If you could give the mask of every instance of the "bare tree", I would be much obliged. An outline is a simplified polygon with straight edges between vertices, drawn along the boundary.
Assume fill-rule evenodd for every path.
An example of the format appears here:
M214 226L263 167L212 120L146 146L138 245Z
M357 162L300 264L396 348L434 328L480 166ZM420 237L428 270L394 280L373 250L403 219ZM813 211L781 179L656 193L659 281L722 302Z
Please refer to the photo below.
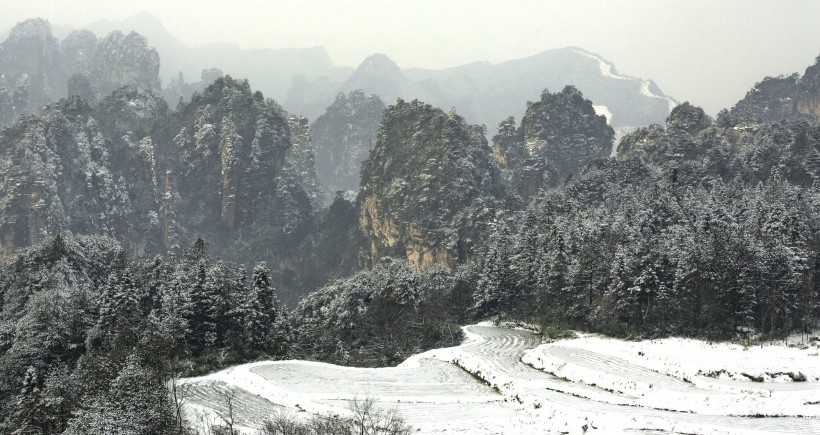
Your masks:
M377 408L374 399L370 398L360 399L355 397L350 403L351 417L341 417L337 415L314 415L306 421L302 421L291 414L283 412L278 413L265 423L262 433L266 435L407 435L411 434L411 429L396 410L382 411Z

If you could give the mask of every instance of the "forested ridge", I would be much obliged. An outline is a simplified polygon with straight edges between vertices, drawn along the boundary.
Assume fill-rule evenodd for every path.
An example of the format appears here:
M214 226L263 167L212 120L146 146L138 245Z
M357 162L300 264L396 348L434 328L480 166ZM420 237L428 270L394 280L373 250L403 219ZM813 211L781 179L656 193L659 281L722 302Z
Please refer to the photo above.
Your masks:
M519 126L512 117L502 121L490 143L484 126L469 125L460 115L415 100L386 106L373 133L379 99L359 91L339 96L314 132L323 144L314 157L309 120L289 114L241 80L220 76L171 111L154 90L137 86L125 86L96 102L77 94L45 107L40 115L26 115L0 133L0 252L6 259L0 269L0 432L13 434L54 433L189 433L174 380L250 361L289 358L312 359L354 366L391 366L422 350L456 344L462 339L460 325L487 319L529 322L548 330L577 329L624 337L684 336L709 339L768 338L817 329L820 309L820 129L812 103L785 105L794 95L810 103L817 93L817 64L785 91L768 77L734 108L714 118L687 102L674 108L664 124L639 128L622 138L611 154L612 129L577 88L569 86L529 104ZM328 209L322 187L340 190ZM355 199L348 191L360 166L359 191Z

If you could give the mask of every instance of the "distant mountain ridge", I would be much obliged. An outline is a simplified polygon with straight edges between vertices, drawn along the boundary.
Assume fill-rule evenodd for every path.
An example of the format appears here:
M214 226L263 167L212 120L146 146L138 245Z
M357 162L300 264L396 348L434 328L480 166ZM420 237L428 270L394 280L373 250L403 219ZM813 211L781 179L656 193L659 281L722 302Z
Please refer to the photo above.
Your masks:
M291 49L242 49L238 45L220 42L212 43L197 47L189 47L174 36L167 30L159 19L147 12L141 12L135 15L120 21L101 20L82 27L99 34L104 34L117 29L124 31L132 30L144 35L157 50L162 60L160 76L166 81L176 77L180 71L189 80L198 78L203 69L215 67L235 77L246 78L266 95L282 102L295 76L303 76L310 80L314 80L320 77L328 77L334 80L340 80L350 74L352 69L333 65L324 47L295 48Z
M336 95L358 89L377 95L387 104L393 104L397 98L422 100L440 107L455 107L469 123L484 124L490 129L511 115L519 119L524 115L525 104L531 96L538 95L545 89L557 91L568 85L574 85L593 101L600 114L606 114L615 129L663 123L676 101L663 93L654 82L618 73L612 63L597 55L576 47L549 50L530 57L497 63L477 62L439 70L399 67L385 54L375 54L368 57L355 69L333 65L324 47L289 49L243 49L233 44L215 43L193 48L187 46L171 34L157 18L145 11L120 21L99 21L83 27L99 34L106 34L112 30L135 31L146 37L159 54L162 61L160 75L166 85L181 72L188 81L196 80L203 69L216 67L235 77L247 78L266 95L280 102L287 111L315 120L335 99Z
M577 87L594 102L600 114L605 114L614 128L627 128L663 122L677 102L663 93L653 81L619 74L612 63L577 46L546 51L530 57L498 63L477 62L457 67L439 70L419 69L401 69L385 55L379 54L368 57L346 81L333 84L323 80L294 83L284 104L285 108L311 118L317 116L316 109L330 104L337 93L358 89L378 95L388 104L393 103L396 98L424 100L440 107L455 107L470 122L492 127L512 114L519 119L523 116L528 99L546 89L559 90L568 85Z

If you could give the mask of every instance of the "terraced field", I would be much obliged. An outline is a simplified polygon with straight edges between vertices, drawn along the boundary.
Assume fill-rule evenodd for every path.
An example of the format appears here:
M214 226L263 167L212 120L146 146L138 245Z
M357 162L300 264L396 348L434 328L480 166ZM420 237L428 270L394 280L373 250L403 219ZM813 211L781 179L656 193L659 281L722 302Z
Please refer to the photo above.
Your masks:
M635 343L592 337L542 344L538 336L528 331L481 324L464 327L467 338L461 346L430 351L413 357L398 367L375 369L350 368L305 361L264 362L240 366L200 378L182 379L189 417L193 422L217 421L227 416L229 401L235 422L247 433L252 433L271 415L286 409L298 415L347 413L350 401L355 398L372 397L381 409L396 409L420 433L615 433L619 432L668 433L795 433L820 434L820 406L805 398L820 397L820 383L815 375L820 368L816 347L799 350L798 359L790 356L793 349L773 345L769 353L782 348L785 364L815 365L811 367L790 367L808 374L807 382L773 382L757 383L702 376L687 372L673 362L645 355L672 343L647 343L636 352Z

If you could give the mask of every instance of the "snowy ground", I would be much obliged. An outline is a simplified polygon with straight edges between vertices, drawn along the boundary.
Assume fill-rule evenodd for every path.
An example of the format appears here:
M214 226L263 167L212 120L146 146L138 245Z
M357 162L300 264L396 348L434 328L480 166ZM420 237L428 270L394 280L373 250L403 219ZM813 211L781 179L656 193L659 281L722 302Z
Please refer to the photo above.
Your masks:
M697 340L671 339L632 342L579 333L578 338L542 344L536 334L523 330L481 324L464 327L467 338L461 346L434 350L412 357L396 368L360 369L306 361L261 362L235 367L203 377L182 379L186 392L185 409L191 422L216 421L227 414L228 402L233 404L235 420L250 434L270 415L285 409L299 416L315 413L346 414L350 399L372 397L382 409L395 408L420 433L500 434L583 433L820 433L820 345L817 341L745 346L730 344L710 344Z

